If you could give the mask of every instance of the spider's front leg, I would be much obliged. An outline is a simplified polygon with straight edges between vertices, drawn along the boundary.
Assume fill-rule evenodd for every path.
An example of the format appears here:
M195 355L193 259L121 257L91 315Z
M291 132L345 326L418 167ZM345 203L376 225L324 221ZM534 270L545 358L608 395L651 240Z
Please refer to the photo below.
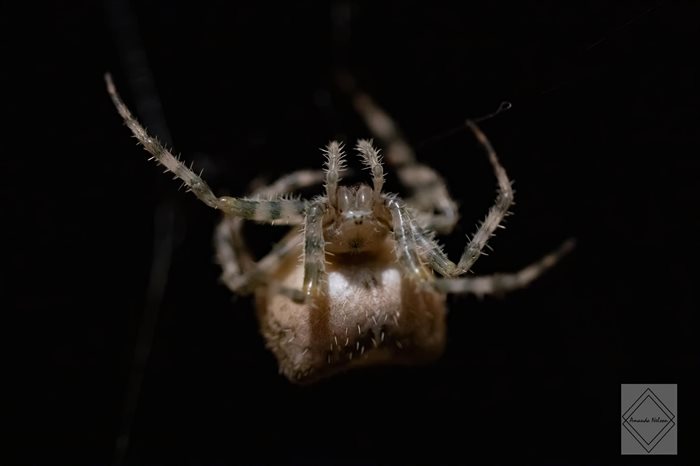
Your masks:
M459 262L456 264L450 260L439 245L432 239L432 233L420 227L415 220L404 222L410 230L411 238L421 255L437 273L446 277L455 277L468 272L480 255L488 240L499 226L513 202L513 191L505 170L500 164L493 148L488 140L475 123L468 120L467 124L475 134L479 142L485 147L494 170L498 183L498 192L496 201L477 231L465 248ZM410 217L410 212L403 214Z
M301 223L306 206L304 201L288 199L244 199L229 197L216 197L204 180L190 169L148 133L134 117L119 96L109 74L105 78L109 94L119 113L136 138L153 157L160 164L182 181L200 200L209 206L220 210L229 215L255 221L282 224L297 224Z
M276 291L289 297L297 302L304 302L306 298L316 293L318 284L322 281L325 268L324 262L314 258L319 249L314 247L314 239L310 238L307 250L313 252L305 269L308 273L304 288L308 294L298 289L285 288L278 284L269 282L269 273L306 242L302 242L302 237L296 229L292 230L270 253L255 263L249 253L242 234L243 219L226 215L217 228L216 239L217 258L223 269L223 281L235 293L251 292L258 285L266 282ZM347 171L343 159L342 146L336 142L330 142L325 151L327 158L326 170L301 170L284 176L271 185L257 189L251 195L256 198L280 196L325 181L329 204L334 202L340 175ZM318 206L309 206L310 216L306 219L312 224L304 230L309 232L311 236L322 234L322 220L319 231L318 220ZM319 207L326 203L319 201Z
M311 298L317 295L320 291L322 282L326 280L325 261L325 241L323 233L323 222L326 210L326 199L322 198L311 203L307 209L304 227L304 273L302 289L303 296L296 298L297 301Z
M474 133L477 139L486 150L498 181L498 192L496 201L477 231L465 248L458 264L453 263L427 233L419 228L414 222L412 226L417 245L421 247L421 252L435 271L447 278L437 280L435 284L441 291L457 293L470 293L478 295L499 294L525 287L557 262L574 247L575 241L570 239L565 242L556 250L548 254L536 262L515 273L509 274L498 274L476 277L452 278L468 272L479 257L488 240L500 225L513 202L513 189L505 170L499 162L494 149L488 140L475 123L468 120L467 124Z
M489 239L500 225L512 204L514 195L511 183L503 167L498 160L496 153L488 139L475 123L467 120L467 124L474 133L477 139L487 152L490 161L497 179L498 187L498 193L495 203L478 229L467 245L455 270L455 274L460 275L468 272L481 254Z
M235 293L240 294L252 291L258 285L269 282L269 273L273 270L291 254L295 253L301 245L301 237L296 227L291 231L265 256L256 263L252 257L245 242L242 231L244 220L240 218L224 215L216 230L215 241L217 260L222 269L222 282ZM252 198L270 198L277 197L323 182L326 174L320 170L299 170L280 178L271 185L258 188L251 193Z
M255 290L257 286L264 284L272 286L281 293L288 295L298 301L301 292L282 287L271 281L270 274L291 255L296 253L301 245L301 237L296 227L292 230L280 241L273 248L270 252L257 262L252 259L243 239L240 229L242 223L240 219L226 216L217 227L214 238L215 242L217 261L222 269L221 281L235 294L247 294Z
M423 264L421 260L419 252L422 248L416 235L417 227L404 202L396 198L387 198L386 206L391 215L393 235L396 249L395 253L399 263L407 274L411 278L418 283L427 283L431 278L429 272Z

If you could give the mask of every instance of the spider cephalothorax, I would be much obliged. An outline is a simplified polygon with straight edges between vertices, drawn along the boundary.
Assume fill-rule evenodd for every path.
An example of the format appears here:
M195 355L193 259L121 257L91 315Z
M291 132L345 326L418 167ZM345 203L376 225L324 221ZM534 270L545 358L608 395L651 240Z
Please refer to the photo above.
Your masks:
M329 224L325 227L326 251L336 254L350 253L357 254L374 251L382 245L383 241L390 232L390 224L387 220L386 210L380 197L375 199L373 195L373 189L366 185L362 184L354 187L340 186L337 191L338 201L336 207L329 201Z
M278 359L280 370L292 381L304 383L356 366L383 363L416 363L432 360L441 354L445 343L446 293L492 294L524 287L557 261L572 245L571 241L517 273L465 277L508 212L514 198L510 182L487 138L472 121L466 122L488 154L498 182L497 200L466 246L458 263L452 262L433 238L433 232L450 233L458 219L456 203L450 198L441 176L417 161L390 118L365 94L352 87L353 102L376 137L386 145L387 160L397 171L398 178L413 194L405 201L394 195L383 193L384 173L378 150L367 140L360 140L355 148L371 174L372 185L340 186L340 176L345 165L342 144L333 141L325 148L326 164L324 171L304 170L287 175L268 187L258 189L248 198L216 197L206 183L148 134L120 99L108 75L107 88L126 125L155 160L173 173L204 203L225 213L215 235L218 260L223 270L222 281L235 293L255 293L259 323L267 345ZM295 226L269 254L255 263L241 234L243 220ZM287 193L325 181L325 195L308 201L284 197Z
M362 140L357 144L357 149L364 162L374 172L374 187L363 184L352 186L339 186L340 179L338 174L344 166L344 156L342 145L334 141L329 144L325 151L327 162L326 188L327 196L327 212L325 228L326 251L335 254L357 254L374 251L381 247L390 230L390 224L387 220L382 191L383 175L378 153L369 141Z

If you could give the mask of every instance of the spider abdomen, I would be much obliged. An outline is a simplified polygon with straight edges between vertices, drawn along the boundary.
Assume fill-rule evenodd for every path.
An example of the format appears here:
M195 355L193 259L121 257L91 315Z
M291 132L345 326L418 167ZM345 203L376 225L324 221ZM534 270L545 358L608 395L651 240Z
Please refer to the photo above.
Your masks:
M442 353L445 341L445 296L426 287L419 287L410 278L404 277L391 249L383 253L364 256L352 255L328 256L327 280L323 285L324 291L303 305L265 287L258 290L258 316L267 345L278 359L280 370L292 381L304 383L354 367L379 364L412 364L432 361ZM280 268L281 274L277 279L285 286L299 288L303 279L303 268L294 262Z

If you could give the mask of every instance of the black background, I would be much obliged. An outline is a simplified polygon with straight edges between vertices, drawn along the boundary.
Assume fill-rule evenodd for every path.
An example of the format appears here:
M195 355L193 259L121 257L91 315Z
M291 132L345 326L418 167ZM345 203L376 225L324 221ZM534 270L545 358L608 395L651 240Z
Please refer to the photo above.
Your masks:
M101 2L2 7L3 175L3 295L4 366L3 453L11 464L110 464L122 418L136 337L147 307L156 211L173 212L174 248L134 424L127 464L330 463L360 464L529 463L690 463L697 450L698 297L698 191L700 107L698 53L700 8L693 2L357 2L313 3L147 1L134 5L134 13L176 151L202 169L216 193L242 195L256 176L272 179L297 168L317 168L323 161L319 150L331 137L351 142L369 134L333 81L334 69L343 65L397 119L421 159L444 174L463 211L460 226L444 243L453 257L495 197L495 184L487 160L461 122L494 111L502 101L512 101L513 109L482 124L517 187L515 214L491 244L495 251L478 262L475 272L515 271L573 236L579 240L575 252L529 288L500 299L450 298L448 349L440 362L424 368L368 370L340 376L308 388L292 387L278 372L259 335L250 298L234 299L219 282L210 237L218 216L149 163L119 119L104 90L103 73L110 70L127 103L136 109L135 93ZM633 458L619 456L619 384L624 383L679 383L679 457ZM275 238L266 228L250 228L254 250L264 252Z

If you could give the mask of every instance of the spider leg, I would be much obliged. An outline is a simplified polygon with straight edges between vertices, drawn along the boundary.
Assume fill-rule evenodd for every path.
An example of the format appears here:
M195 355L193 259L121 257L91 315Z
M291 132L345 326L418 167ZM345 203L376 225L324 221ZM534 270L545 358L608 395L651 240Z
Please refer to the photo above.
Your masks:
M344 87L351 92L354 106L356 110L362 117L372 133L386 146L386 157L389 164L396 168L399 180L414 194L407 202L422 214L421 223L442 234L451 233L459 218L457 203L451 198L443 178L433 169L416 161L415 153L406 141L392 118L381 108L374 101L370 96L356 88L352 79L346 76L344 80Z
M274 198L286 194L323 182L325 174L322 170L299 170L283 176L270 185L256 189L250 196L254 198Z
M298 231L292 230L274 247L272 251L258 262L254 263L243 243L240 233L240 224L228 224L229 220L241 221L238 219L225 219L220 223L215 236L217 248L217 258L224 270L222 280L234 293L243 294L253 291L254 287L266 281L268 274L291 254L297 253L303 243L304 259L304 274L302 290L284 287L276 283L269 283L274 291L285 295L297 302L302 302L318 293L320 284L325 277L325 242L323 236L323 222L325 198L323 201L314 203L309 207L305 222L303 240ZM241 265L243 263L247 270L243 271Z
M172 172L203 202L209 206L220 210L229 215L262 222L293 224L301 223L306 206L305 201L288 199L274 199L268 200L235 198L226 196L217 198L204 180L190 169L169 151L155 138L149 135L131 113L119 96L109 74L105 75L108 92L117 110L136 138L154 158L159 163L168 171Z
M488 240L494 233L507 213L513 201L513 191L510 182L504 169L500 164L493 148L487 138L473 122L469 121L466 123L475 134L478 140L485 148L495 172L499 187L496 201L477 231L465 248L458 265L451 261L426 229L422 229L415 221L409 223L415 242L419 249L420 253L434 270L445 277L453 277L467 273L479 257Z
M386 206L391 215L393 235L396 245L395 253L398 261L401 265L406 273L418 283L424 283L429 282L432 278L430 274L422 262L420 256L419 251L422 246L418 243L419 239L416 235L416 228L415 221L412 217L405 203L395 198L387 198Z
M230 290L237 294L247 294L253 291L258 285L268 282L268 274L273 271L292 254L297 253L302 243L300 235L296 228L291 231L279 242L273 248L269 253L257 262L253 260L240 234L240 219L225 217L217 227L215 234L215 241L217 261L222 268L222 281Z
M249 251L244 239L242 230L244 219L225 215L217 227L214 240L215 244L217 261L222 268L222 280L227 287L237 294L244 294L252 291L256 286L267 281L266 276L291 254L296 252L301 245L301 236L296 228L292 230L264 257L256 263ZM269 186L262 187L253 191L252 196L257 197L278 196L319 183L324 180L325 172L318 170L300 170L284 176Z
M474 122L467 120L467 124L474 133L478 141L485 149L494 170L498 184L498 193L495 203L491 208L474 235L466 246L457 266L457 273L462 274L467 272L480 256L489 239L494 233L501 223L507 214L509 209L513 202L514 195L510 181L505 170L499 162L495 151L487 138Z
M307 211L304 227L304 247L303 251L304 263L304 273L302 289L303 296L302 299L313 297L321 290L319 288L322 281L325 280L325 242L323 232L323 221L325 212L326 198L321 198L310 205Z
M556 250L546 255L539 260L514 273L508 274L496 274L484 276L440 279L436 280L435 284L438 289L446 293L468 293L480 296L491 294L501 294L525 287L554 265L566 254L572 250L575 245L575 241L571 239L566 241Z

